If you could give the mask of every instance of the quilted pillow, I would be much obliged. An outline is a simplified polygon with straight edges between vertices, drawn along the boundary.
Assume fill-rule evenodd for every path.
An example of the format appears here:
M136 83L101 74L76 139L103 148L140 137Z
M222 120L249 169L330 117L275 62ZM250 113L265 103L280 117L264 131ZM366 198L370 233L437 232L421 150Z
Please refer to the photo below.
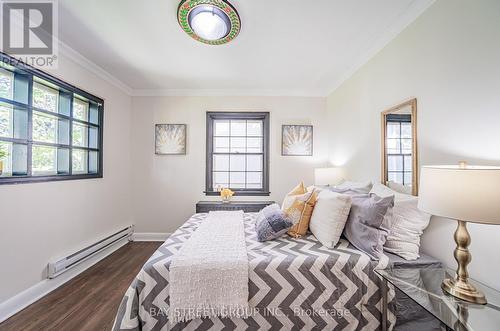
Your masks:
M286 233L290 227L292 227L293 223L285 212L281 210L277 204L268 206L266 211L262 210L261 213L262 219L256 223L257 240L261 242L275 239L280 237Z
M308 229L310 220L318 195L316 190L307 191L302 183L301 183L291 191L285 198L281 209L288 215L294 224L287 234L297 238L306 234Z
M431 215L422 211L417 208L418 201L417 197L396 192L392 190L388 187L381 184L375 184L371 192L381 196L395 196L395 201L393 211L393 216L387 240L384 246L385 251L398 255L407 260L415 260L419 258L420 240L422 234L429 223Z
M264 207L262 210L261 209L258 213L256 219L256 225L257 225L261 222L267 217L271 215L273 213L281 210L280 206L276 203Z
M351 205L351 196L336 193L328 190L324 190L319 193L317 201L312 214L309 226L311 231L318 240L327 248L334 248L338 242L342 233L350 211Z

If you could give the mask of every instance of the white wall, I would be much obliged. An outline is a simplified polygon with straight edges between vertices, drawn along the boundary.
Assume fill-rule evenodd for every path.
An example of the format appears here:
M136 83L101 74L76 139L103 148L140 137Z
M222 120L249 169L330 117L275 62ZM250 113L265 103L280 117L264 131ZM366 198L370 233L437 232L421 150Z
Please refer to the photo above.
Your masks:
M500 165L500 2L495 0L470 1L466 0L439 0L402 33L341 86L328 97L328 133L330 161L335 164L344 166L352 178L380 180L380 111L413 97L418 98L418 136L420 165L456 163L460 160L467 160L473 164ZM469 228L472 238L471 250L473 259L470 269L471 275L500 290L500 259L499 250L500 226L470 224ZM453 220L433 219L423 238L423 250L443 260L451 266L455 266L452 254L454 246L453 234L456 224Z
M206 111L270 111L270 197L235 197L235 199L272 199L280 202L286 193L294 187L300 179L309 184L313 183L313 168L326 165L327 157L327 128L324 121L326 114L326 98L276 97L134 97L132 102L133 110L132 146L133 206L137 232L173 232L194 213L196 202L200 200L217 199L217 197L206 197L203 193L205 187L206 121L205 116ZM281 156L281 124L314 124L314 155L310 157ZM161 123L188 124L187 155L163 155L159 156L154 154L154 125Z
M132 223L130 203L130 118L131 98L114 87L60 54L59 69L50 73L65 81L103 98L105 102L104 111L104 178L98 179L0 186L0 262L0 303L12 296L34 285L46 277L46 267L49 260L83 247L88 243L92 243Z

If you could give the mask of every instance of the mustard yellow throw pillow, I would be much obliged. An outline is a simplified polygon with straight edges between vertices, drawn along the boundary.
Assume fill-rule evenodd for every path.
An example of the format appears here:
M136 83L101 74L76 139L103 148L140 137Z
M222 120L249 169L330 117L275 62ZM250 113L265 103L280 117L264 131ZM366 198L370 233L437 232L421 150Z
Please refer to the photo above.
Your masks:
M308 229L310 220L317 198L317 190L307 191L303 183L301 183L286 195L282 205L282 210L290 217L294 224L287 233L290 235L297 238L306 234Z

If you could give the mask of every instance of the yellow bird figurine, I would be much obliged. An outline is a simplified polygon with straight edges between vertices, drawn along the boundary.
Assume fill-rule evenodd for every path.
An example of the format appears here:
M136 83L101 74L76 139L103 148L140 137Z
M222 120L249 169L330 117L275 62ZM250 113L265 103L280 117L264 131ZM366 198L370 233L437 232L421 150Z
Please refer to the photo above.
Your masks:
M226 203L230 202L231 199L234 194L234 192L228 188L225 188L220 191L220 195L222 199L223 202Z

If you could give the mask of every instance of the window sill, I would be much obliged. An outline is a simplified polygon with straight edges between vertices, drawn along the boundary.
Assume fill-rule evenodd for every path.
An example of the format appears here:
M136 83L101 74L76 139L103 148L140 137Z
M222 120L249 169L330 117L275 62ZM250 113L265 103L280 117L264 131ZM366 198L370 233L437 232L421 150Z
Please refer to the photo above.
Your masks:
M235 193L234 197L235 196L269 196L270 194L270 192L266 191L234 191ZM204 191L205 195L208 196L219 196L220 194L220 192L208 191Z
M24 184L46 182L62 181L73 180L90 179L103 178L102 174L76 174L74 175L64 175L42 176L22 176L4 177L0 177L0 185L19 184Z

